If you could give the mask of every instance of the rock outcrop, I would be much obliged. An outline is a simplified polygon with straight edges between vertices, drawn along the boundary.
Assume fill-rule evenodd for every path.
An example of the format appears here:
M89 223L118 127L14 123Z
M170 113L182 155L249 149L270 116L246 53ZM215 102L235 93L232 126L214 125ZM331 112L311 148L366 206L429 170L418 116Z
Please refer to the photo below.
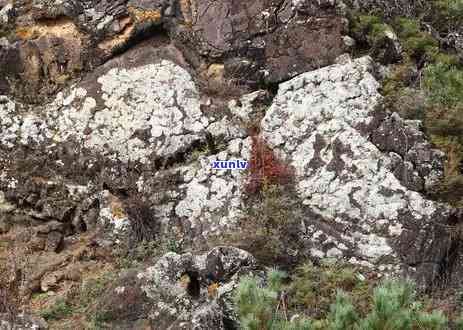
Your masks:
M433 184L443 175L443 154L431 148L421 133L394 114L388 113L381 109L381 97L377 90L379 86L372 74L374 68L369 58L362 58L344 65L338 65L307 73L280 85L279 91L262 122L263 134L267 142L278 151L280 156L296 169L296 185L303 206L309 208L312 214L306 221L306 235L313 244L311 248L312 255L322 257L344 257L355 263L378 266L382 269L396 270L412 268L420 274L433 279L441 270L440 266L452 246L449 232L444 229L454 221L454 211L445 206L429 200L420 193Z
M23 112L24 107L3 98L0 135L4 152L27 147L55 155L53 170L72 180L68 170L72 163L80 163L85 172L98 164L102 157L120 169L108 176L96 173L80 179L79 195L71 192L74 182L62 183L80 206L72 203L60 210L57 205L44 208L44 200L40 204L42 217L63 222L72 220L75 229L92 227L92 222L110 224L117 230L127 218L112 199L95 184L101 179L109 186L128 189L130 183L143 195L155 201L152 205L164 230L173 233L180 242L202 246L207 243L208 237L235 229L237 222L243 215L246 177L242 171L211 169L212 161L232 159L249 159L251 140L243 129L232 123L233 116L240 116L240 108L231 103L231 112L220 119L202 110L200 96L188 72L170 61L163 60L156 63L127 69L106 68L97 79L97 84L77 86L62 94L39 115ZM452 246L452 240L445 229L455 221L456 211L428 199L422 195L443 175L443 155L432 148L416 127L383 110L372 63L368 57L306 73L280 85L279 90L261 124L263 137L282 159L295 168L296 191L307 216L300 234L307 243L307 249L313 257L337 257L377 269L394 272L403 271L426 275L429 281L440 274L442 264ZM12 195L24 189L24 181L20 184L16 166L20 158L12 159L5 156L1 187ZM223 148L189 161L181 156L198 146L207 144L208 137L222 140ZM170 175L178 178L175 185L164 187L163 195L171 201L155 198L165 171L156 166L160 160L167 162ZM139 163L146 172L130 179L116 179L130 163ZM57 250L61 239L60 231L48 230L45 248ZM68 154L68 158L59 158L62 146L71 142L85 153ZM86 213L95 214L96 220L85 221ZM241 106L254 107L244 96ZM185 164L175 165L174 160L185 159ZM25 191L24 200L34 201ZM32 168L35 161L28 159Z
M24 314L20 314L15 320L9 320L7 315L0 314L0 329L3 330L45 330L49 329L48 325L45 320L39 317L31 315Z
M147 1L137 0L97 1L0 1L0 237L27 245L28 259L23 262L24 294L57 290L64 283L79 281L82 274L73 270L85 265L91 270L98 266L89 260L105 258L120 247L156 242L163 251L165 242L187 253L167 253L142 273L132 270L126 279L134 288L119 283L107 300L115 299L113 315L122 315L126 296L142 303L129 314L145 325L147 317L159 327L169 329L225 329L236 321L229 298L240 276L256 270L259 262L247 251L228 246L233 235L240 238L242 222L253 220L247 211L264 196L248 189L252 170L213 168L214 162L256 160L256 141L265 146L265 152L291 171L292 178L280 186L291 200L286 216L291 218L291 236L298 243L285 250L295 259L300 256L317 261L327 257L341 259L381 275L402 275L415 277L424 288L440 281L460 267L460 238L451 231L460 232L462 211L429 198L431 189L444 177L444 154L432 148L418 122L406 120L384 108L380 82L387 70L376 65L369 56L352 60L346 52L356 43L347 35L342 2L330 1L261 0L255 1ZM378 57L386 64L399 60L403 52L396 36L385 32L387 40ZM379 6L385 2L355 1ZM4 260L4 247L0 243L0 261ZM397 1L395 6L399 8L408 1Z
M256 268L256 261L250 254L245 251L230 247L217 247L202 255L182 254L169 253L161 257L157 263L138 276L145 281L143 288L149 298L155 302L150 317L151 321L159 327L166 329L226 329L225 325L236 324L236 318L231 309L231 294L236 286L241 275L248 274Z
M0 63L1 67L0 92L10 92L32 103L51 96L73 79L101 64L119 52L154 35L168 39L184 53L193 66L206 72L211 64L222 68L227 76L247 85L255 85L261 82L277 82L314 68L333 63L334 58L343 51L342 34L344 30L343 20L336 12L335 5L293 5L292 1L284 0L275 2L263 0L251 4L247 1L156 1L134 1L87 1L83 3L76 1L35 1L29 6L23 6L21 2L9 4L2 9L0 31L3 24L9 32L0 44ZM43 97L34 97L34 93Z

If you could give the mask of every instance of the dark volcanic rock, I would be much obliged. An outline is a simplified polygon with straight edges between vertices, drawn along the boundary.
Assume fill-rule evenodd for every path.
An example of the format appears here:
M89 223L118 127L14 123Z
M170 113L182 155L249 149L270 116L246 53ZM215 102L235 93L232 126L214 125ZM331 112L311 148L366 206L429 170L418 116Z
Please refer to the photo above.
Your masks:
M191 8L192 33L198 39L191 39L196 43L189 46L212 59L240 58L241 65L251 70L246 78L256 81L278 82L303 72L329 64L342 52L342 19L335 15L334 8L321 6L316 10L304 11L293 7L291 1L263 1L252 2L239 0L234 2L206 1L199 2L196 8ZM228 75L240 79L240 67L232 62L226 62L225 69Z
M68 81L99 65L114 55L145 39L160 35L169 36L175 45L183 51L189 62L199 69L211 63L225 63L226 76L240 82L251 86L261 82L275 83L284 80L306 71L333 63L334 59L343 51L342 33L343 21L336 13L334 5L326 4L294 7L289 0L274 1L260 0L255 2L243 1L120 1L34 1L33 6L21 6L18 2L14 8L17 18L9 36L10 41L20 40L8 47L9 51L0 49L0 67L6 66L14 55L16 68L8 69L0 80L0 88L10 91L32 103L39 101L36 97L37 92L44 97L52 95Z

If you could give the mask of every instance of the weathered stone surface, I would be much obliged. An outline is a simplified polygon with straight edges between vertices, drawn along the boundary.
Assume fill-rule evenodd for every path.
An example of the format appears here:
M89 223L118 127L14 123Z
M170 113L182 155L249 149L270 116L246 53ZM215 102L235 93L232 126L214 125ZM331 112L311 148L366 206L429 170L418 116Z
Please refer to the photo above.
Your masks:
M139 275L145 282L143 289L149 298L156 302L149 317L153 323L164 329L224 329L224 319L230 319L234 316L223 314L227 310L226 306L230 301L230 294L236 285L240 276L254 270L256 266L256 261L250 254L245 251L230 247L217 247L202 255L193 255L189 253L181 255L170 253L163 256L155 265Z
M260 90L244 95L238 100L232 100L228 103L228 107L232 114L246 123L253 123L261 119L260 117L262 116L264 108L271 102L271 98L268 91Z
M262 122L263 135L266 140L296 171L296 186L303 204L316 214L306 221L306 236L313 242L312 255L319 257L344 257L355 263L367 265L381 265L381 269L398 270L410 266L416 268L422 276L426 270L431 277L435 275L444 257L441 250L450 249L450 240L438 224L448 224L452 221L451 210L441 204L428 200L417 192L435 183L443 174L443 158L441 153L431 149L421 132L403 122L397 115L384 112L380 107L381 96L378 92L379 85L370 73L373 69L370 58L362 58L343 65L336 65L301 75L280 85L278 93Z
M139 193L148 198L164 233L171 235L181 244L203 247L210 238L235 229L245 210L243 192L246 182L246 172L235 170L213 170L211 162L250 158L251 139L234 123L238 119L244 122L258 118L262 104L268 102L265 93L257 92L230 103L228 115L207 113L189 71L173 63L181 60L173 49L165 52L170 60L157 60L150 64L144 55L152 53L137 49L110 63L81 83L62 93L41 112L27 113L25 107L6 98L0 102L0 139L5 153L25 147L48 152L56 164L51 167L50 156L43 160L49 173L60 173L72 181L68 168L78 162L79 186L65 181L58 184L48 179L38 179L26 171L20 179L11 159L3 158L4 170L0 180L2 189L8 189L17 204L26 203L35 218L71 223L71 232L109 226L115 230L108 237L102 234L101 241L112 241L130 222L117 191L136 187ZM422 196L443 175L442 154L432 150L421 132L395 115L382 110L378 84L371 73L375 70L369 58L362 58L304 74L280 85L278 93L262 122L263 136L282 158L296 169L296 188L307 219L301 235L313 257L345 257L353 262L392 272L426 267L427 279L439 274L442 260L450 248L452 239L435 222L446 225L459 215L453 210ZM159 188L167 173L155 166L158 159L166 162L176 182ZM198 146L209 147L209 140L220 139L222 144L195 158L190 157ZM146 171L131 171L130 163L140 164ZM63 151L76 146L86 153ZM115 68L119 64L126 64L126 69ZM55 249L60 245L50 242L49 246Z
M221 136L228 140L244 135L242 131L232 128L225 118L209 118L202 112L199 93L191 76L188 71L170 61L165 60L128 69L110 68L119 62L107 65L108 70L96 77L97 83L86 80L82 86L77 86L64 93L59 93L55 101L47 106L41 114L20 114L22 106L4 98L1 105L0 139L5 146L12 148L19 142L24 145L31 143L42 144L46 141L50 144L57 144L72 141L83 148L117 161L136 161L147 164L148 160L173 158L205 140L205 136L208 129L213 136ZM134 56L140 60L147 52L140 52Z
M243 175L242 171L210 171L212 161L230 158L243 160L248 158L249 144L245 130L232 121L233 114L208 113L203 106L199 92L189 72L173 62L185 64L179 54L170 46L157 48L145 46L128 52L95 71L80 84L58 94L54 102L32 112L29 107L3 97L0 106L0 140L3 155L14 153L15 157L1 157L3 171L0 177L0 185L9 191L9 197L19 204L33 217L45 221L55 220L69 224L66 234L94 229L100 226L113 228L117 234L129 223L117 189L137 189L145 195L172 194L172 203L156 205L168 232L171 224L182 228L187 241L199 241L194 237L219 232L223 227L232 226L240 211L240 192ZM170 191L157 190L157 168L164 163L168 166L177 161L186 161L190 154L205 147L215 149L209 139L220 141L223 152L218 155L199 156L199 161L189 165L175 166L172 171L185 178L183 184L169 187ZM132 173L131 163L147 167L143 175ZM37 250L47 247L42 239L37 241ZM157 60L156 56L166 57L171 60ZM218 153L211 149L208 153Z
M47 322L42 318L37 316L26 314L20 314L15 317L15 320L10 320L8 315L4 314L0 314L0 330L45 330L49 329Z
M248 252L223 245L201 255L215 245L230 243L247 229L240 228L262 196L250 196L247 187L249 171L211 168L214 162L251 160L253 139L249 135L259 134L295 175L281 198L294 222L288 224L288 241L279 240L285 258L278 258L277 266L286 265L285 259L336 257L387 274L405 273L418 279L420 284L429 284L450 272L461 271L460 241L451 232L461 221L463 212L427 198L427 194L443 175L443 154L432 149L417 121L408 121L383 109L379 82L387 76L388 68L375 65L370 58L353 59L346 53L355 54L355 40L345 35L347 7L382 10L388 17L416 11L417 2L402 0L392 3L376 0L343 1L321 0L233 0L101 0L42 0L0 1L0 235L13 246L27 250L16 259L23 281L20 294L54 291L60 296L66 285L73 286L106 258L112 263L115 252L133 244L136 249L139 241L190 253L167 253L142 273L134 269L115 281L93 306L113 318L110 328L212 329L234 328L236 318L229 298L240 276L256 270L257 262ZM372 54L385 65L400 59L402 49L393 31L386 31L383 43ZM15 326L0 315L0 328L47 328L46 324L26 316ZM153 231L149 236L131 237L137 220L139 228ZM451 46L461 53L461 34L454 32ZM242 96L244 90L254 91Z
M342 52L342 26L341 19L335 15L334 6L318 5L311 1L309 7L303 5L293 6L292 1L259 1L255 2L241 1L229 2L223 1L200 1L194 6L190 6L192 29L197 42L195 46L201 54L211 57L230 57L230 61L225 62L226 73L231 76L236 75L240 80L240 73L245 76L248 81L257 81L263 79L270 82L277 82L314 68L332 63L335 57ZM235 55L236 59L232 60L230 55Z
M136 0L100 1L53 1L37 0L28 7L19 2L3 8L0 17L11 25L7 36L11 44L9 51L20 55L14 70L6 70L6 74L0 78L0 87L32 103L48 98L84 72L91 70L116 54L143 40L158 36L169 36L171 42L180 48L197 70L212 63L222 66L224 75L247 85L255 85L261 81L278 82L308 70L331 64L344 48L342 39L343 21L336 11L334 3L311 3L294 5L290 0L271 1L262 0L252 3L245 1L140 1ZM0 56L0 66L6 66L9 56ZM10 20L8 12L14 12L14 20Z

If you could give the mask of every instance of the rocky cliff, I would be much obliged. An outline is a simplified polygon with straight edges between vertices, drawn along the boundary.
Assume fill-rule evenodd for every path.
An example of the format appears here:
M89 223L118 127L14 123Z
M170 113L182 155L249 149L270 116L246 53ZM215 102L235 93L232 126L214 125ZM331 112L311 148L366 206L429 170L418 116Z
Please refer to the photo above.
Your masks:
M389 15L382 2L294 1L221 1L181 0L55 1L0 1L0 122L0 259L5 266L0 306L0 328L88 328L84 315L100 315L94 311L107 310L106 316L91 320L112 329L233 329L239 325L231 293L243 274L262 274L262 267L273 265L290 271L304 260L319 263L328 258L347 262L367 278L412 278L424 292L456 283L461 267L460 208L434 193L448 173L448 151L435 145L419 119L406 117L388 103L387 85L408 50L393 32L382 35L382 41L358 38L353 11L373 8ZM52 304L76 305L76 299L86 308L63 323L43 311ZM211 166L215 161L248 160L248 170L216 169ZM103 274L113 275L89 291L84 289ZM414 13L425 9L398 3ZM39 314L52 321L48 326Z

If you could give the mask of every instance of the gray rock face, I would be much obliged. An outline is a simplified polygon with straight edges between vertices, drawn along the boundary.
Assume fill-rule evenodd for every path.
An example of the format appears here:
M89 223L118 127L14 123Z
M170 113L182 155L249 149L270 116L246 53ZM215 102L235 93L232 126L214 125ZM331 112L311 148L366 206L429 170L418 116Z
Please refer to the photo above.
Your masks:
M183 51L193 65L199 70L204 66L215 62L224 64L227 76L247 85L256 85L259 81L277 82L311 69L330 64L342 51L342 21L331 2L301 4L294 7L292 1L284 0L276 2L261 0L251 4L247 1L142 1L138 0L98 1L58 1L36 0L29 7L16 2L0 10L0 25L4 20L16 33L7 34L10 42L20 38L22 42L13 43L11 50L21 55L16 64L17 70L6 70L4 77L0 77L0 90L8 91L32 103L49 98L62 88L67 82L107 60L119 52L145 39L162 36ZM7 63L8 57L0 56L1 67ZM22 90L18 84L18 80L27 85Z
M201 114L198 92L189 74L183 69L170 62L165 61L160 63L129 70L121 69L113 69L98 79L98 83L101 84L101 97L104 101L104 109L97 111L95 98L86 97L86 91L78 88L65 98L60 94L57 101L57 106L68 106L67 111L58 110L58 114L52 117L52 121L57 124L57 130L62 133L56 138L64 140L72 136L83 142L85 147L103 152L117 153L119 159L146 162L148 156L153 152L160 157L171 156L188 146L194 141L200 139L200 134L208 126L208 120ZM146 141L136 135L146 135L151 137ZM151 145L149 149L147 143Z
M18 114L20 106L5 98L1 107L2 116L0 123L0 139L5 146L12 148L18 143L25 145L31 143L40 144L46 142L60 144L64 141L73 141L82 147L115 160L124 161L137 161L144 163L156 158L166 159L185 151L195 143L204 139L209 126L212 135L223 135L230 139L243 134L238 130L232 130L226 122L215 122L207 118L200 109L200 96L189 73L178 65L168 61L161 62L132 69L112 69L98 78L98 84L90 91L80 86L73 88L65 94L59 93L55 101L47 106L46 112L39 115L30 114L23 116Z
M155 302L150 318L153 323L164 329L224 329L224 318L229 319L234 316L224 314L227 309L226 305L230 303L230 294L238 282L240 276L254 270L256 262L252 256L245 251L230 247L217 247L202 255L167 253L154 265L138 276L146 282L143 288L149 298Z
M18 204L26 201L32 215L40 219L70 223L75 231L92 228L99 224L111 224L117 233L130 222L117 195L120 190L134 189L147 198L165 233L173 233L182 244L203 247L209 238L236 228L244 209L243 188L247 182L244 171L211 169L211 162L237 159L249 160L251 140L237 122L255 120L262 112L259 108L269 100L267 94L259 91L229 103L226 114L209 112L184 58L172 45L164 45L155 49L148 46L134 49L107 63L78 84L58 94L54 101L43 107L32 108L5 97L0 98L0 124L1 158L0 189L8 193ZM442 155L432 149L421 132L398 117L382 110L378 83L373 76L374 66L369 58L361 58L303 74L282 84L261 124L263 137L282 159L295 168L297 196L307 217L300 234L312 257L337 257L389 272L417 270L429 279L439 275L444 257L451 248L452 241L435 223L447 224L458 217L454 210L429 200L422 195L443 175ZM58 250L62 238L60 232L51 230L43 249ZM175 184L159 189L166 173L165 166L177 178ZM191 153L200 151L199 147L210 149L194 158ZM59 189L54 192L55 182L59 182Z
M35 316L31 315L23 314L18 315L14 321L9 320L7 315L0 314L0 330L45 330L49 329L48 325L46 321L40 317Z
M431 234L439 231L437 223L448 223L449 210L444 206L426 199L418 193L443 175L443 158L441 153L431 149L419 131L403 122L399 117L385 112L379 108L381 97L377 90L379 85L370 73L373 68L370 58L362 58L343 65L336 65L301 75L280 85L279 92L262 122L263 135L266 140L296 171L296 187L302 203L316 215L306 221L306 235L313 244L311 252L314 257L345 257L352 262L372 266L381 264L381 269L398 270L412 265L419 269L432 265L437 268L442 255L431 247L443 243L430 239Z

